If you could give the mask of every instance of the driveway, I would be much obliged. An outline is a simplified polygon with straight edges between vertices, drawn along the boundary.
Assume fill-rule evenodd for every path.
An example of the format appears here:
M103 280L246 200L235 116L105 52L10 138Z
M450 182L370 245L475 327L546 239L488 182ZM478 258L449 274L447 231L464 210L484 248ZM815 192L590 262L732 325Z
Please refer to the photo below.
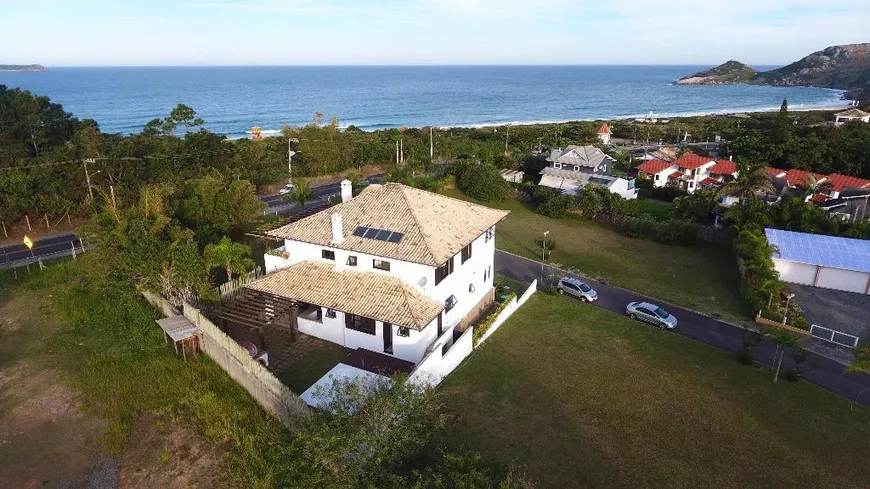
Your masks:
M679 319L679 326L673 331L677 334L710 345L727 352L734 353L742 347L742 340L747 331L741 327L653 298L598 282L585 277L578 277L585 281L598 291L599 299L592 305L620 314L624 314L627 303L633 301L648 301L662 305ZM806 362L809 367L804 369L804 379L828 390L851 400L857 399L861 404L870 407L870 374L844 374L844 364L810 351ZM516 280L527 282L541 279L541 263L497 250L495 257L495 268L497 272ZM771 365L776 349L774 343L764 342L754 347L754 353L760 362ZM791 358L786 358L783 363L783 369L792 366ZM548 273L562 273L555 269L545 267ZM638 327L645 327L642 323L638 323Z
M843 332L857 337L863 340L870 339L870 295L847 292L801 285L789 284L789 288L803 311L808 323Z

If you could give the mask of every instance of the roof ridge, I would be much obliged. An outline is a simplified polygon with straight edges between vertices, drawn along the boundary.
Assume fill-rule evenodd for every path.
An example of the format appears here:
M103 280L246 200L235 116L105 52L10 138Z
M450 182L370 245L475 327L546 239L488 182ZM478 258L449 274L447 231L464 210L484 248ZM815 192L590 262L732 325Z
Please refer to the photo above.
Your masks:
M425 243L427 252L432 263L433 262L437 262L435 255L432 249L432 244L423 229L421 222L411 202L407 193L407 190L413 188L397 183L398 187L410 213L413 219L417 229L421 236L422 241Z

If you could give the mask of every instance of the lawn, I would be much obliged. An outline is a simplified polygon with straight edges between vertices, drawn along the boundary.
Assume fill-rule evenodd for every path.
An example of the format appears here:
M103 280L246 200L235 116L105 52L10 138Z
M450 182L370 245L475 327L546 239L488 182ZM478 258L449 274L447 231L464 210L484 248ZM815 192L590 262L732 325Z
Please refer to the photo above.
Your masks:
M673 206L671 203L653 199L636 199L637 210L642 213L650 215L657 220L665 220L669 218L671 210Z
M772 383L772 373L738 364L730 355L670 333L654 329L615 314L573 300L536 293L491 339L441 385L454 419L450 434L454 448L474 449L487 458L521 463L541 487L683 487L687 488L800 487L827 488L865 487L870 478L870 411L807 383Z
M603 279L614 285L707 313L717 313L729 319L738 320L746 318L749 313L739 293L739 276L735 260L729 247L700 244L693 247L664 245L650 240L624 237L605 225L579 218L552 219L534 212L530 204L511 200L491 206L511 210L509 216L497 226L496 248L540 261L541 251L534 241L546 231L550 231L548 238L554 240L557 245L548 262L568 267L574 267L592 278ZM473 200L452 189L447 195L466 200Z
M317 347L277 376L278 378L296 394L301 394L339 363L343 361L352 350L336 344L320 340L313 339Z

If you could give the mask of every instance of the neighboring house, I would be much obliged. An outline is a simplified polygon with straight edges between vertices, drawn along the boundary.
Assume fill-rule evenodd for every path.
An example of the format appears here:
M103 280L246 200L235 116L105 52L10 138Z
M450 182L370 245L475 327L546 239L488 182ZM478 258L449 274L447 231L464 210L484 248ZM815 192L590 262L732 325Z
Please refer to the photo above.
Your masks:
M845 111L835 114L835 125L840 126L844 124L853 120L859 120L863 122L870 122L870 113L864 111L856 108L852 108Z
M612 132L607 123L605 121L600 127L597 133L598 139L605 145L609 145L611 140Z
M560 190L569 194L576 194L578 190L589 184L595 184L603 186L627 199L634 199L638 196L633 181L612 175L613 164L617 161L595 146L569 146L565 148L553 148L547 160L548 166L540 171L541 178L540 185Z
M394 183L368 186L358 197L350 198L350 182L345 180L342 184L342 203L266 234L284 240L284 246L265 256L267 276L246 285L249 289L293 300L298 304L297 324L300 332L351 348L363 348L414 363L419 363L435 340L450 333L445 349L453 345L453 331L463 331L494 299L493 284L495 241L495 225L509 213Z
M736 163L731 160L718 160L710 169L710 175L699 182L699 185L703 188L721 188L725 184L734 181L737 177L739 173Z
M503 179L509 182L516 183L522 183L524 175L524 171L501 169L500 173Z
M654 186L659 187L667 185L681 189L689 193L693 193L701 187L701 182L711 177L711 169L718 163L707 157L703 157L692 153L688 153L672 162L668 162L660 160L650 160L636 167L639 172L645 174L653 180ZM706 182L712 185L713 180Z

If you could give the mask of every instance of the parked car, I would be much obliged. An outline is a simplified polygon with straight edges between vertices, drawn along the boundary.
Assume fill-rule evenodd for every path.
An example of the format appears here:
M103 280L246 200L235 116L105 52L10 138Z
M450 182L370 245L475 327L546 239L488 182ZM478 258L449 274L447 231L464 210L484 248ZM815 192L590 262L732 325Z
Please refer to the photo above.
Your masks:
M285 185L278 191L278 194L282 196L287 194L291 192L294 188L294 185L291 183L289 183Z
M677 325L677 318L658 306L647 302L630 302L626 308L626 314L633 319L647 322L656 326L662 329L674 329Z
M598 296L596 291L587 284L577 279L570 277L563 277L558 281L557 288L559 294L566 294L574 296L585 302L591 302L597 300Z

